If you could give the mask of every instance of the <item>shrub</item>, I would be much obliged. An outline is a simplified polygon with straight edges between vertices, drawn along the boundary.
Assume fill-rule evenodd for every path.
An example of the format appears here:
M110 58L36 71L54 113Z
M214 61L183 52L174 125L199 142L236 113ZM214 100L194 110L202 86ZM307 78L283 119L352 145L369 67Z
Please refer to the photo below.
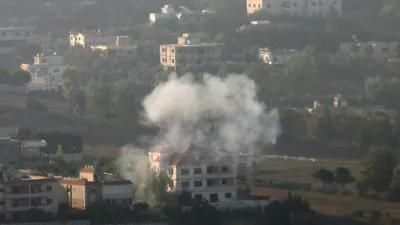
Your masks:
M27 100L26 98L25 107L26 109L34 111L44 112L48 111L47 106L43 103L34 99L28 98Z

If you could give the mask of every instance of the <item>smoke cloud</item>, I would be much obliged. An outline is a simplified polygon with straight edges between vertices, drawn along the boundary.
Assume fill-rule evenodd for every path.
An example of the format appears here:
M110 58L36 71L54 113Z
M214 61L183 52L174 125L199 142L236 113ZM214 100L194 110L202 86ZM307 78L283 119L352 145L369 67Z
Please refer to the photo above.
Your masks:
M245 75L232 75L222 78L205 74L200 81L196 81L193 75L187 74L181 77L171 74L167 81L157 86L143 101L144 113L144 120L151 125L156 126L160 129L159 135L152 140L152 144L159 144L168 146L174 152L190 143L214 151L216 156L229 152L233 157L243 152L257 154L268 144L275 144L276 140L280 133L279 115L276 110L269 111L263 103L258 100L256 83ZM143 181L148 174L148 158L145 150L138 150L131 146L122 149L120 160L129 165L122 173L124 177L131 180L135 183Z

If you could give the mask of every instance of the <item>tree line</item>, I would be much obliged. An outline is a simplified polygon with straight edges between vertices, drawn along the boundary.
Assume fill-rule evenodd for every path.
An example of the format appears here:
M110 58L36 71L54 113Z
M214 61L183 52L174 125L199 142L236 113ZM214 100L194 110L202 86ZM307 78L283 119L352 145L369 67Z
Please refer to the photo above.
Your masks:
M24 85L30 82L31 80L31 76L29 72L19 69L13 70L9 70L2 68L0 68L0 84L7 84L15 86Z

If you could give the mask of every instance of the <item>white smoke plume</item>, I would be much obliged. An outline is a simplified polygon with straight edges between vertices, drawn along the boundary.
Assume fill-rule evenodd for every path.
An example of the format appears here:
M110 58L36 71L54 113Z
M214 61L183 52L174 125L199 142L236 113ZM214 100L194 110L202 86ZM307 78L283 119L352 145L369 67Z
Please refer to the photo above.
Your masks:
M180 77L172 73L167 81L157 86L143 101L145 121L160 128L159 136L153 138L152 144L160 144L172 147L167 149L177 150L190 143L214 151L216 156L228 152L234 157L243 152L258 154L266 145L275 143L280 132L279 115L276 110L268 111L266 107L257 97L257 88L255 82L244 75L229 75L224 78L217 77L205 74L200 82L196 81L190 73ZM122 175L135 184L139 183L137 192L140 196L147 184L149 173L149 169L147 151L136 148L132 146L127 146L122 149L119 161L123 164Z
M217 155L221 151L230 151L233 155L244 151L256 154L267 144L274 144L280 132L279 116L276 110L268 112L264 104L257 99L257 90L255 82L244 75L229 75L225 78L205 75L200 83L194 81L193 77L189 74L182 77L171 75L168 81L155 88L151 94L146 97L143 103L146 119L152 124L159 126L162 130L156 142L176 147L182 147L189 142L213 150Z

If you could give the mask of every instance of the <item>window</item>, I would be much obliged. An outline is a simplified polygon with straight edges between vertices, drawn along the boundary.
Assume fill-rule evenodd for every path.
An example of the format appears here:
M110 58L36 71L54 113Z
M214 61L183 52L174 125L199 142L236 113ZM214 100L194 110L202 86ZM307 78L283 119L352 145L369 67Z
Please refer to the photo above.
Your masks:
M261 8L261 4L258 4L258 8Z
M172 61L170 62L175 63L175 60L173 59L170 60Z
M128 51L128 55L132 55L134 53L132 51Z
M382 52L387 53L388 53L389 49L388 48L384 48L383 47Z
M232 198L232 193L228 192L226 193L225 194L225 198L228 199Z
M51 81L55 81L55 78L53 77L52 76Z
M170 168L168 172L169 172L169 175L173 175L173 168Z
M5 205L5 202L4 201L0 201L0 205L3 206Z
M194 168L194 174L202 174L202 168Z
M271 8L271 4L266 4L266 8Z
M96 189L91 189L91 193L95 193L96 191Z
M173 49L170 51L173 53L176 51Z
M213 186L213 183L211 179L208 179L207 182L207 186L209 187Z
M5 192L5 189L4 188L0 188L0 193Z
M214 203L217 202L218 202L218 194L214 193L212 194L210 194L210 202Z
M3 37L7 36L7 33L3 31L1 34L2 38Z
M316 2L312 2L311 5L313 6L317 6L317 3Z
M52 204L52 199L47 199L47 204Z
M248 7L251 7L251 4L249 2Z
M52 190L52 186L47 186L46 188L47 192L53 191Z
M229 167L227 166L222 166L221 169L222 172L228 172L229 171Z
M18 31L14 34L17 36L21 36L21 35L20 31Z
M30 32L28 31L25 32L25 37L29 37L30 36Z
M174 185L173 181L169 181L169 183L168 184L171 189L175 188L174 187Z
M188 188L190 186L190 182L188 181L182 181L181 186L183 188Z
M181 169L181 175L189 175L189 169L185 168Z
M298 4L295 2L294 4L293 2L293 7L297 7Z
M194 181L194 187L202 187L202 181Z
M195 194L194 197L195 200L198 201L202 201L203 199L203 195L201 194Z
M227 180L226 179L222 179L221 182L222 185L226 185L227 184Z
M256 4L253 4L253 7L256 8Z
M61 70L57 68L55 69L54 70L55 73L59 73L60 71Z

